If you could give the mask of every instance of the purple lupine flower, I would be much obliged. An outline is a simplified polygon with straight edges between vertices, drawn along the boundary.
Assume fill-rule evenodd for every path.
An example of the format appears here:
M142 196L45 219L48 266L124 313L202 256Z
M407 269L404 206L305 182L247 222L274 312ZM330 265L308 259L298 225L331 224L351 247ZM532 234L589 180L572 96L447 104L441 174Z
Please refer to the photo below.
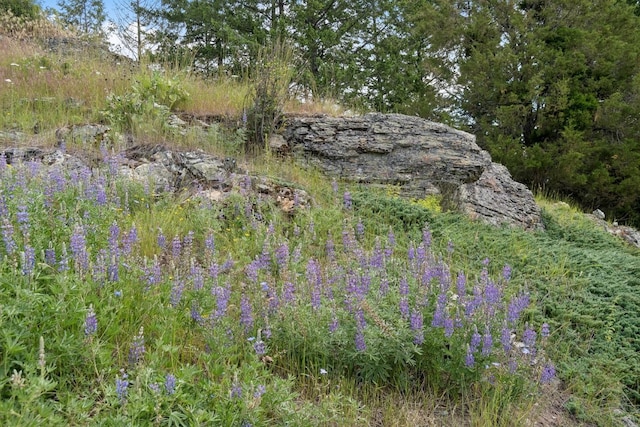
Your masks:
M516 361L514 358L510 358L508 365L508 370L511 374L515 373L518 367L517 359Z
M161 229L158 229L157 244L159 248L163 250L166 248L167 244L166 238Z
M108 246L111 254L117 256L119 255L119 242L120 228L115 220L110 227L109 232Z
M509 265L505 265L503 268L503 279L507 282L509 281L511 277L512 271L511 267Z
M205 241L205 249L211 253L213 255L215 252L215 239L213 233L210 233L206 236Z
M90 336L94 335L97 331L97 319L92 303L90 305L85 318L85 336Z
M339 327L339 323L337 318L334 313L334 316L333 314L332 319L329 325L329 332L332 333L336 332Z
M366 320L364 315L364 311L361 309L357 309L354 315L356 322L357 329L362 330L366 327Z
M537 333L534 330L530 328L528 324L527 324L523 333L523 342L529 349L533 349L535 346Z
M477 352L480 345L482 341L482 337L479 333L476 326L474 324L474 331L471 337L470 343L469 346L470 351L473 353Z
M225 273L229 271L233 268L235 264L232 258L230 257L222 264L221 268L221 272Z
M96 204L99 206L103 206L107 204L108 200L106 191L104 185L97 185L96 188L95 193Z
M125 402L127 395L127 391L129 384L128 377L126 373L122 373L122 376L116 378L116 394L120 402L123 403Z
M493 340L491 332L488 326L486 326L485 329L482 339L482 350L481 352L484 357L488 357L491 353L493 345Z
M245 273L249 279L250 280L255 284L258 280L259 271L260 267L260 263L258 260L254 260L245 266Z
M175 235L173 239L172 240L171 245L172 255L174 259L175 259L179 258L182 250L182 241L179 236Z
M145 267L144 271L144 275L145 281L147 285L145 289L148 290L153 286L159 284L162 280L162 273L160 264L158 260L157 256L156 256L153 263L151 267Z
M473 352L468 346L467 349L465 360L465 366L468 368L473 368L475 364L475 359L473 353Z
M487 278L487 283L484 292L485 302L490 308L495 308L501 299L501 291L497 285L491 280Z
M170 296L170 305L174 308L180 303L184 289L184 282L180 279L176 277L173 281Z
M35 267L35 249L29 245L25 245L24 251L21 255L22 260L22 271L23 275L27 276L31 274Z
M364 235L365 228L361 220L359 219L358 223L356 225L355 232L356 230L356 235L360 237Z
M350 210L352 207L352 202L351 193L347 191L346 191L343 196L343 205L346 210Z
M252 327L254 322L251 305L247 297L243 294L241 297L240 311L241 309L240 318L240 322L243 327L244 325L245 332L248 332Z
M157 395L158 394L160 393L160 387L158 383L151 383L150 385L149 383L149 388L152 392L152 393Z
M465 315L467 319L471 318L475 312L481 305L483 300L482 293L479 287L475 286L473 290L473 298L469 301L467 303L465 307Z
M265 354L266 352L266 347L265 342L258 338L254 344L253 347L256 354L256 355L261 356Z
M280 270L285 270L289 259L289 247L287 243L283 243L275 250L275 254L276 262Z
M545 384L551 382L557 373L553 364L547 363L549 364L545 364L541 372L540 381L541 384Z
M183 240L183 248L185 252L185 253L190 254L193 246L194 234L193 230L189 230Z
M546 338L550 335L550 329L548 324L547 323L543 323L541 327L541 331L540 333L541 337Z
M263 385L258 385L255 392L254 393L254 398L259 399L263 395L266 393L266 387Z
M142 361L142 357L143 357L146 351L145 346L144 331L143 326L141 326L138 333L134 338L129 351L129 365L135 365Z
M229 286L228 282L225 288L218 286L212 288L211 292L216 298L216 309L211 315L211 319L214 321L219 319L223 317L226 313L226 312L231 294L230 284Z
M213 262L209 265L208 271L209 277L216 281L219 275L220 271L220 267L217 263Z
M402 318L405 319L409 317L410 312L408 298L404 296L400 298L399 304L399 308Z
M451 254L454 252L454 246L453 241L449 240L447 246L447 251L450 255Z
M293 283L291 282L285 282L283 286L282 297L283 301L287 303L292 303L295 299L295 287Z
M201 290L204 286L204 277L202 272L202 268L196 263L192 261L192 265L190 269L190 273L192 278L193 284L193 289L196 291Z
M82 270L87 270L89 262L86 246L85 231L80 225L76 226L72 235L71 235L69 247L75 260L77 266Z
M432 238L431 233L427 225L426 224L423 230L423 235L422 242L424 246L424 248L430 248Z
M407 254L408 260L411 261L415 258L415 249L413 245L413 243L411 243L408 249Z
M241 399L242 397L242 387L236 380L232 385L230 393L232 399Z
M507 307L507 320L510 325L515 325L522 312L528 307L529 303L529 295L525 294L521 294L512 298L509 303Z
M402 277L399 282L399 294L403 296L407 296L409 293L409 286L406 277Z
M97 255L96 254L96 259L92 266L92 277L94 281L98 283L103 284L105 279L107 275L107 267L106 265L108 257L108 253L106 249L100 249Z
M44 253L45 255L45 263L50 266L52 266L52 267L56 265L56 256L55 249L51 248L47 248Z
M190 312L191 318L195 323L200 325L203 323L203 319L201 314L200 314L198 302L195 300L193 300L191 306Z
M165 377L164 387L167 394L172 396L175 392L176 382L176 378L173 374L169 373Z
M385 297L389 290L389 283L388 279L384 278L380 279L379 292L380 297Z
M326 242L326 246L325 247L326 251L326 255L329 260L334 260L335 256L335 245L331 237L329 236Z
M355 345L356 351L360 352L364 352L366 349L366 344L364 335L362 330L361 329L357 329L355 337Z
M435 310L431 326L434 327L444 327L445 313L446 301L447 297L445 293L440 293L438 296Z
M444 334L446 338L450 338L453 335L454 331L454 319L448 316L446 316L444 320Z
M382 251L380 242L379 238L376 238L376 241L372 256L371 255L370 265L373 269L382 270L384 267L384 255Z
M16 218L19 228L24 236L28 235L29 231L29 214L27 210L27 205L19 205L16 214Z
M414 336L413 343L417 345L422 345L424 341L423 320L423 316L421 311L417 309L413 309L411 313L410 320L410 329L414 332Z
M511 349L511 330L507 327L506 326L502 328L500 341L503 349L505 353L509 353Z
M117 282L119 279L119 267L116 254L111 256L111 261L108 267L107 268L107 276L109 281L113 282Z
M138 237L137 230L135 226L135 224L133 224L129 231L128 231L124 237L123 242L123 252L126 254L130 254L132 250L133 245L137 242Z

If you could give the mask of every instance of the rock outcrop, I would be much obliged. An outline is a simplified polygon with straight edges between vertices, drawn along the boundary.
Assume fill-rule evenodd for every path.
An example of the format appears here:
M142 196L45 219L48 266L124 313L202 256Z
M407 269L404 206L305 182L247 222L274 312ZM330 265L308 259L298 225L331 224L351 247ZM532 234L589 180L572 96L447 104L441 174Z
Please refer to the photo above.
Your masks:
M317 167L326 173L347 180L374 185L398 185L405 196L421 199L427 195L438 194L443 196L444 204L494 225L509 224L532 230L543 228L540 211L530 191L522 184L515 182L503 166L492 162L489 154L478 146L473 135L441 124L406 115L374 113L356 117L341 117L309 116L288 118L281 138L275 138L271 148L281 153L291 153L303 162Z

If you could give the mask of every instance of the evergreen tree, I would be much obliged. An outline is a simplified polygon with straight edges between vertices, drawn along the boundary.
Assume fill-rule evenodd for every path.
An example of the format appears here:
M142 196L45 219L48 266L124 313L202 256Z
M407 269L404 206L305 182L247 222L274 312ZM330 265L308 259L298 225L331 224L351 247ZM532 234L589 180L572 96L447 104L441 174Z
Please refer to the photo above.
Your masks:
M515 178L533 187L570 196L588 208L598 207L623 220L640 222L640 163L640 125L636 119L640 112L639 95L640 23L632 8L624 2L612 0L529 0L515 1L495 0L463 1L433 0L412 16L420 31L429 35L429 64L437 66L444 82L457 92L450 98L452 111L461 111L457 125L465 126L477 136L479 144L490 151L495 160L508 166ZM443 29L439 35L433 28Z
M104 4L102 0L61 0L58 4L62 20L68 24L73 26L85 34L102 34L102 25L104 24L106 17L104 9Z

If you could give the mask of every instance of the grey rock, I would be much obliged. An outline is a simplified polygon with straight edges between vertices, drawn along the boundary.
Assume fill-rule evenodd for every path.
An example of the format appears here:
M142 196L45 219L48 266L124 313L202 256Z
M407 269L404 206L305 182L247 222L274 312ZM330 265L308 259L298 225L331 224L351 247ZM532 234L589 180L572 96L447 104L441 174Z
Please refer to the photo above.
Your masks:
M599 209L597 209L592 212L592 214L597 218L603 220L605 219L605 215L604 212Z
M480 219L487 223L498 226L504 224L517 226L529 230L540 230L544 228L541 217L541 210L535 202L533 195L525 185L514 181L506 168L502 164L491 163L476 182L462 185L457 188L452 197L452 203L456 205L461 212L468 214L471 218Z
M67 126L56 130L55 136L56 135L58 146L68 145L72 143L79 144L84 146L87 145L100 146L101 144L110 142L109 133L111 129L109 126L98 124L86 124L84 125L79 125Z
M491 224L508 224L530 229L543 229L540 211L531 192L522 184L515 182L505 168L492 162L489 154L478 146L473 135L444 125L419 118L404 115L374 113L356 117L338 117L312 116L287 118L282 136L287 144L279 140L272 148L283 154L290 153L304 163L317 167L327 174L350 181L374 185L399 185L404 196L418 198L433 194L442 194L444 207L452 207Z

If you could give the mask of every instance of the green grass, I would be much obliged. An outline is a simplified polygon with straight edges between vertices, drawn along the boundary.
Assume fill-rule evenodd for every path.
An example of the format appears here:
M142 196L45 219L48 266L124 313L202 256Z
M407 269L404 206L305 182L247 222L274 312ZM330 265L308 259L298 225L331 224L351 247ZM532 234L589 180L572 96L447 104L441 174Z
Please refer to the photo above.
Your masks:
M219 205L180 195L157 196L116 178L107 181L107 204L101 205L85 191L95 183L90 176L81 186L72 179L51 195L51 179L14 166L0 171L0 205L3 209L0 254L0 424L13 425L126 425L130 424L185 425L374 425L528 425L550 393L569 397L564 407L581 423L620 424L620 410L637 419L640 402L640 251L616 239L569 205L540 198L546 231L534 233L485 225L438 209L429 201L408 202L393 196L393 190L376 192L338 182L338 192L324 176L266 155L241 161L248 170L305 190L311 196L312 206L287 216L272 202L237 193ZM1 102L0 130L20 130L42 145L54 144L53 130L63 125L105 120L108 93L122 96L142 90L142 99L169 99L172 89L142 89L136 81L154 81L154 74L89 56L83 60L51 54L34 44L10 39L0 47ZM407 252L422 242L425 223L432 235L432 265L448 267L454 288L457 272L466 273L470 298L473 284L484 283L482 270L503 287L503 305L516 294L527 291L533 300L514 330L520 337L527 323L536 329L548 322L552 335L540 341L539 358L554 363L560 383L539 385L540 363L511 376L503 370L508 360L499 351L498 325L483 317L478 329L483 334L485 323L493 328L495 353L481 360L502 364L494 369L466 368L463 362L473 323L458 328L450 339L445 339L441 327L431 328L438 286L427 290L413 274ZM196 115L240 116L251 82L219 81L212 83L170 69L157 83L174 82L191 94L179 108ZM114 124L117 131L133 131L139 140L242 157L242 135L216 127L205 133L177 134L171 130ZM353 346L358 324L345 301L327 296L329 289L343 296L349 275L370 275L372 289L356 304L367 324L363 331L368 349L361 351ZM424 316L425 343L415 345L409 319L399 315L401 278L409 277L409 306ZM394 232L395 245L382 270L363 265L361 258L388 248L388 232ZM312 258L321 266L323 287L321 308L313 307L314 285L307 272ZM83 267L71 248L71 236L82 228L90 263ZM297 302L269 311L275 294L281 301L289 282L295 284ZM130 361L130 351L142 325L146 353L137 361ZM85 335L85 321L90 306L96 311L97 333ZM243 301L250 303L254 318L252 327L240 325ZM193 235L193 242L175 256L171 241ZM287 243L290 260L285 268L276 263L276 251ZM264 253L270 258L253 279L247 271ZM231 294L223 317L214 316L223 292ZM152 108L142 111L139 124L162 113ZM169 373L178 379L173 394L163 386ZM117 394L116 381L129 381L126 397ZM58 264L48 265L44 250L54 249ZM343 208L343 191L350 191L353 209ZM354 250L344 249L345 234L358 241ZM505 264L514 272L508 283L500 279ZM28 227L17 218L23 205L29 214ZM135 226L136 234L129 253L125 237ZM263 338L266 354L257 354L253 344ZM329 335L327 326L335 319L341 324L336 333ZM5 243L10 229L17 247L13 252ZM115 223L118 227L117 248L109 241ZM391 288L383 298L377 293L386 279ZM329 239L335 244L336 258L326 255ZM156 282L148 284L154 266L161 272ZM29 267L28 250L34 249L36 263ZM215 249L205 247L209 235L215 237ZM158 245L160 230L166 239L165 249ZM70 269L59 268L65 252ZM117 279L107 272L114 259ZM235 262L228 270L221 269L229 258ZM43 134L33 135L35 121ZM449 298L449 310L460 306Z

